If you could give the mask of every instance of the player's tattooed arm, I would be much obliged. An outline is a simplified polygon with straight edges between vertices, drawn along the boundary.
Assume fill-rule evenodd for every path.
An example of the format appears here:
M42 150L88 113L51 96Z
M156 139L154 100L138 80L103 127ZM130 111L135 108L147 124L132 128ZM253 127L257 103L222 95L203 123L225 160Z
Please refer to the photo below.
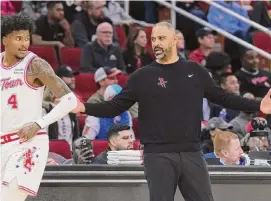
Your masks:
M67 94L71 93L71 91L67 85L66 85L62 79L57 76L52 68L47 62L40 58L36 58L34 59L33 59L28 69L27 74L27 79L29 83L35 86L40 86L44 85L56 96L54 97L60 98L66 95ZM18 132L18 136L24 141L26 141L34 137L41 128L40 125L35 122L33 122L26 125L24 125Z
M71 92L71 91L67 85L66 85L62 79L57 76L51 66L44 60L40 58L34 58L29 66L27 74L28 80L31 83L42 85L44 85L56 96L54 97L60 98L65 95Z

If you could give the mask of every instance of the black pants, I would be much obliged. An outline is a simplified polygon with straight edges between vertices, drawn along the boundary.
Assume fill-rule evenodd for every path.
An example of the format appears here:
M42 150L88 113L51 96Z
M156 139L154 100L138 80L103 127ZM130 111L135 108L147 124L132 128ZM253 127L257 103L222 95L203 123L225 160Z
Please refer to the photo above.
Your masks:
M213 201L213 196L212 196L210 180L208 172L206 163L204 158L202 152L183 152L179 153L144 153L144 164L146 177L148 184L150 197L150 201L174 201L174 196L176 191L177 185L186 201Z

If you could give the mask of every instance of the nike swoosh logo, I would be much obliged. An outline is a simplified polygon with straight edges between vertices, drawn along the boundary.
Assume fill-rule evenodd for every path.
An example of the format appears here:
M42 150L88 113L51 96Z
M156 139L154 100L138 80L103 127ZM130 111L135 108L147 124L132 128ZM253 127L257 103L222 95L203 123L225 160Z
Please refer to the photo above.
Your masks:
M195 74L190 74L192 75L188 75L189 78L193 76Z

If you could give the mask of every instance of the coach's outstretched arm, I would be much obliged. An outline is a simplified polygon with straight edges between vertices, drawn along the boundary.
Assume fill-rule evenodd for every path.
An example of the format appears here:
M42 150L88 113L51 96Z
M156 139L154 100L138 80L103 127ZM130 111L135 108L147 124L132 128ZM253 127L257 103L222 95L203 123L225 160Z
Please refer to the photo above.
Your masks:
M38 131L42 128L44 128L54 122L58 120L67 114L72 110L76 108L77 104L77 100L76 97L62 79L57 76L54 71L48 63L44 60L40 58L34 58L31 62L27 72L27 81L31 84L37 86L41 86L45 85L55 96L60 98L60 102L46 115L41 118L36 120L36 121L25 126L20 130L18 135L23 139L27 140L35 136Z
M119 94L116 95L112 100L99 103L82 103L78 100L78 106L72 112L76 113L80 112L92 116L106 118L112 118L117 116L125 111L126 111L135 104L138 100L136 90L134 90L134 86L136 83L136 75L132 74L129 79L126 85Z

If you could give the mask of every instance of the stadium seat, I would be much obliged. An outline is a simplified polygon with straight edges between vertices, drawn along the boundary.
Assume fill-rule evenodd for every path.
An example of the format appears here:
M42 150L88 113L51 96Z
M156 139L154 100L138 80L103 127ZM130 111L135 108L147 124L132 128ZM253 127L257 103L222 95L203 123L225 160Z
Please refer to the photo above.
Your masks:
M122 26L116 26L114 27L119 41L120 48L123 49L125 47L127 39L126 36L125 32Z
M139 150L140 146L140 141L137 140L133 142L133 149L135 150Z
M124 87L125 86L127 82L129 77L128 76L128 75L119 74L118 76L117 74L118 84L122 87Z
M138 120L139 119L135 118L133 120L133 129L135 136L136 139L139 139L140 138L138 132Z
M257 47L269 53L271 53L271 38L268 34L261 32L256 32L253 36L253 44Z
M60 58L61 64L64 64L70 66L74 71L78 71L80 63L81 49L82 48L61 48L60 51Z
M29 49L29 51L31 51L36 54L43 59L49 63L55 71L58 68L59 64L55 49L51 46L30 46Z
M107 149L108 149L108 141L106 140L93 140L92 143L93 148L93 152L94 156L96 156L103 152Z
M71 159L72 157L71 153L70 146L66 140L50 140L49 143L49 152L52 152L60 155L67 159Z
M80 96L85 101L94 93L97 91L96 82L95 84L94 78L94 74L90 73L80 73L79 75L75 76L75 90L74 92Z

